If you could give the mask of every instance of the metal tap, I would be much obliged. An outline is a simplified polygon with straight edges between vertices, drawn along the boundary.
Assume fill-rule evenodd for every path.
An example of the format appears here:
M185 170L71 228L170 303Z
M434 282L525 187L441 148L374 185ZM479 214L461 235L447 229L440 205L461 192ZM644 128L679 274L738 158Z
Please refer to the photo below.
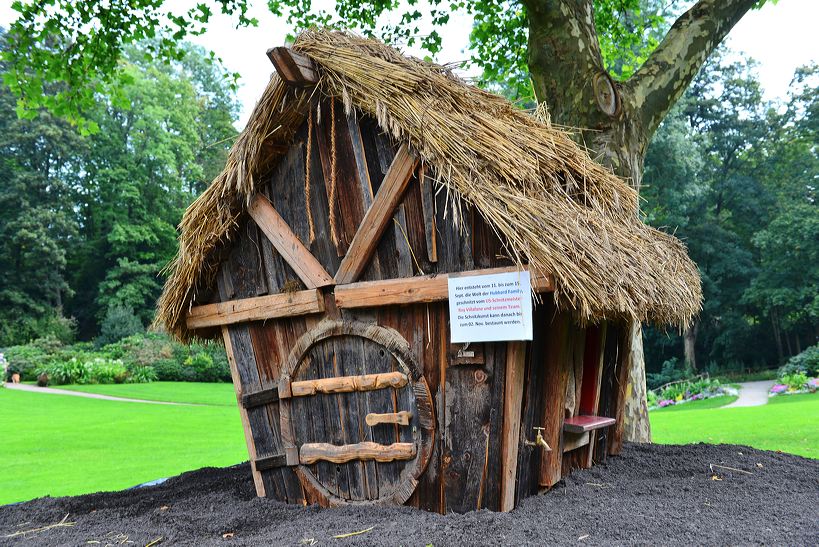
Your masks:
M543 447L547 452L552 450L542 435L544 428L542 427L534 427L533 429L537 432L536 437L534 441L525 440L525 446L539 446Z

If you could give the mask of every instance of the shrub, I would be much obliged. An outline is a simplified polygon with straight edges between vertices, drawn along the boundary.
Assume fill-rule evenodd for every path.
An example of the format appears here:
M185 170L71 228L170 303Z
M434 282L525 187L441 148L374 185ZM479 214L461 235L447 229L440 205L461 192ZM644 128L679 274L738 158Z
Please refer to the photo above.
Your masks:
M682 365L679 359L675 357L664 362L660 373L647 373L646 378L648 389L656 389L668 383L678 381L686 378L687 374Z
M156 374L159 381L195 381L195 371L191 368L184 365L178 361L172 358L157 360L152 366Z
M721 389L722 385L718 379L706 378L702 378L688 383L687 387L689 395L712 395L718 393Z
M43 370L55 384L86 384L90 382L92 378L91 364L73 358L69 361L55 362L48 365Z
M121 305L110 305L101 324L100 334L94 342L98 348L118 341L131 335L143 332L144 328L139 318L135 315L132 307Z
M790 358L786 364L779 368L779 373L780 377L796 373L803 373L807 375L815 375L819 376L819 344L810 347L797 355Z
M149 383L157 380L157 374L153 368L149 366L139 366L132 369L128 378L128 383Z
M129 336L106 346L102 350L116 358L121 359L128 367L141 366L149 366L161 359L166 359L173 356L173 347L175 343L167 335L155 333L140 333Z
M188 357L184 364L192 368L198 381L207 382L214 382L219 381L219 371L212 358L207 352L199 352Z
M224 347L215 343L210 343L203 345L196 345L203 351L207 353L213 361L213 365L215 373L215 381L226 382L231 382L232 379L226 353Z
M87 363L91 369L91 382L102 384L124 383L128 376L128 372L122 361L103 358L97 358Z
M781 378L781 383L788 386L789 390L794 390L794 391L803 389L807 384L809 379L807 375L801 372L797 372L792 374L786 375Z
M24 381L35 381L39 372L50 370L53 365L62 364L63 373L59 377L72 377L70 362L89 363L93 370L98 372L98 377L87 377L88 382L113 383L125 381L148 381L152 380L173 381L191 381L214 382L231 380L229 364L223 347L216 344L193 344L190 348L171 339L166 333L136 333L99 348L88 342L65 345L57 338L49 336L21 346L14 346L4 350L9 367L8 376L18 371ZM51 374L52 384L66 383ZM126 369L123 375L122 365ZM79 375L81 381L85 376Z
M659 399L657 395L654 391L649 390L647 393L647 403L649 408L657 406Z
M14 373L20 373L22 381L35 381L38 374L38 371L49 363L49 356L40 348L32 344L27 344L9 347L4 351L5 357L8 363L8 370L7 374L9 377Z
M19 318L12 316L5 316L0 319L0 346L25 344L38 338L52 337L65 344L70 344L76 337L76 319L62 316L61 310L55 309L54 311L38 318L28 317Z

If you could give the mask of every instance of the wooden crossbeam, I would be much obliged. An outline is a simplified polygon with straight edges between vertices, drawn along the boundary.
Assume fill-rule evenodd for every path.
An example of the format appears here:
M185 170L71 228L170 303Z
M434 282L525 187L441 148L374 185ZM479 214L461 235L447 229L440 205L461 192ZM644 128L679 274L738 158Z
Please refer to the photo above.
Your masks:
M301 446L299 453L300 463L308 465L321 461L329 461L335 463L344 463L355 460L365 461L374 460L378 462L389 462L399 460L408 460L414 458L416 454L416 445L412 443L394 443L390 445L383 445L372 442L361 442L359 443L339 446L325 443L307 443Z
M286 455L282 454L255 459L255 466L258 471L262 471L282 467L287 465Z
M276 318L305 315L324 311L324 300L320 291L315 289L235 300L199 306L191 308L186 319L187 329L194 329Z
M354 282L364 269L378 244L386 227L394 215L394 211L401 200L418 162L418 158L404 144L399 149L375 196L372 204L365 215L335 275L336 284L344 284Z
M264 195L257 194L248 210L250 215L278 252L303 282L307 288L311 289L333 285L334 281L319 262L302 243Z
M400 388L406 385L409 379L403 372L389 372L391 373L369 374L354 376L345 376L308 380L294 381L289 383L289 390L279 387L279 396L282 398L314 395L318 393L328 394L333 393L342 393L362 391L370 391L388 388Z
M286 47L276 47L267 51L267 55L281 79L285 82L291 85L305 87L315 85L318 81L318 73L313 62L309 58L304 55L297 53Z
M278 387L243 394L241 400L241 405L245 408L252 408L278 402L279 398Z
M451 274L433 275L354 283L336 287L334 293L336 304L339 308L354 308L412 304L440 301L448 299L448 279ZM531 280L533 290L539 293L554 291L554 285L551 276L543 276L533 275ZM518 271L518 267L505 267L458 272L457 276L496 274Z

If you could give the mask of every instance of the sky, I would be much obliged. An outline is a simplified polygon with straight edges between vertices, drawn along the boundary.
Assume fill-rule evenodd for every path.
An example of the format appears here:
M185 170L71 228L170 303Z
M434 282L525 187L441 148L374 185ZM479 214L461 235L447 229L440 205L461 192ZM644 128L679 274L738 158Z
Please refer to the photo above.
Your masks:
M819 37L816 32L815 23L819 18L819 0L781 0L775 5L769 1L762 9L752 11L745 15L730 33L726 44L735 51L742 51L760 63L757 70L767 100L785 98L795 68L812 61L819 62ZM220 15L213 17L205 34L192 40L221 56L227 70L241 74L238 97L242 110L236 127L242 128L267 82L273 69L265 54L267 49L284 44L288 28L283 20L275 17L268 11L266 2L257 2L250 9L249 17L255 17L260 21L259 27L236 29L234 18ZM443 51L435 58L440 63L458 62L469 58L465 50L472 20L466 15L458 15L452 18L444 31ZM11 0L0 0L0 26L6 26L13 21L15 14L11 9ZM198 0L168 0L175 11L181 12L196 4ZM315 6L328 5L328 0L313 0ZM407 49L410 54L423 55L419 50Z

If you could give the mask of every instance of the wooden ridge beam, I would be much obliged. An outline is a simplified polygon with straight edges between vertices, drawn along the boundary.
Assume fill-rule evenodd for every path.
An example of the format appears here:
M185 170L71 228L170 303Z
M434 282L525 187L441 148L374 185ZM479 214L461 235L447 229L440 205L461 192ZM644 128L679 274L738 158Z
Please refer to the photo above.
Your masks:
M247 211L284 260L292 268L308 289L317 288L334 285L334 280L319 262L302 243L298 237L275 209L267 198L261 194L257 194Z
M267 55L281 79L285 82L291 85L303 87L307 87L315 85L318 81L318 72L313 62L306 56L298 53L286 47L275 47L267 51Z
M195 329L233 324L237 323L320 313L324 311L324 299L319 289L307 290L234 300L224 302L193 307L188 313L186 320L187 329Z
M396 208L401 200L418 163L418 159L404 143L399 149L375 196L372 204L365 215L354 236L335 276L336 284L346 284L355 281L363 271L377 246L386 227L393 217Z
M416 445L412 443L396 443L385 445L367 441L354 444L338 446L326 443L307 443L301 446L299 453L299 460L302 465L309 465L321 461L329 461L335 463L344 463L355 460L366 461L373 460L377 462L389 462L399 460L408 460L414 458L416 454Z
M354 283L336 287L334 293L336 305L340 308L356 308L436 302L448 299L448 278L455 275L460 276L495 274L519 271L517 267L503 267L468 271L455 274L443 274ZM539 293L554 291L554 284L551 276L533 276L531 280L533 290Z

